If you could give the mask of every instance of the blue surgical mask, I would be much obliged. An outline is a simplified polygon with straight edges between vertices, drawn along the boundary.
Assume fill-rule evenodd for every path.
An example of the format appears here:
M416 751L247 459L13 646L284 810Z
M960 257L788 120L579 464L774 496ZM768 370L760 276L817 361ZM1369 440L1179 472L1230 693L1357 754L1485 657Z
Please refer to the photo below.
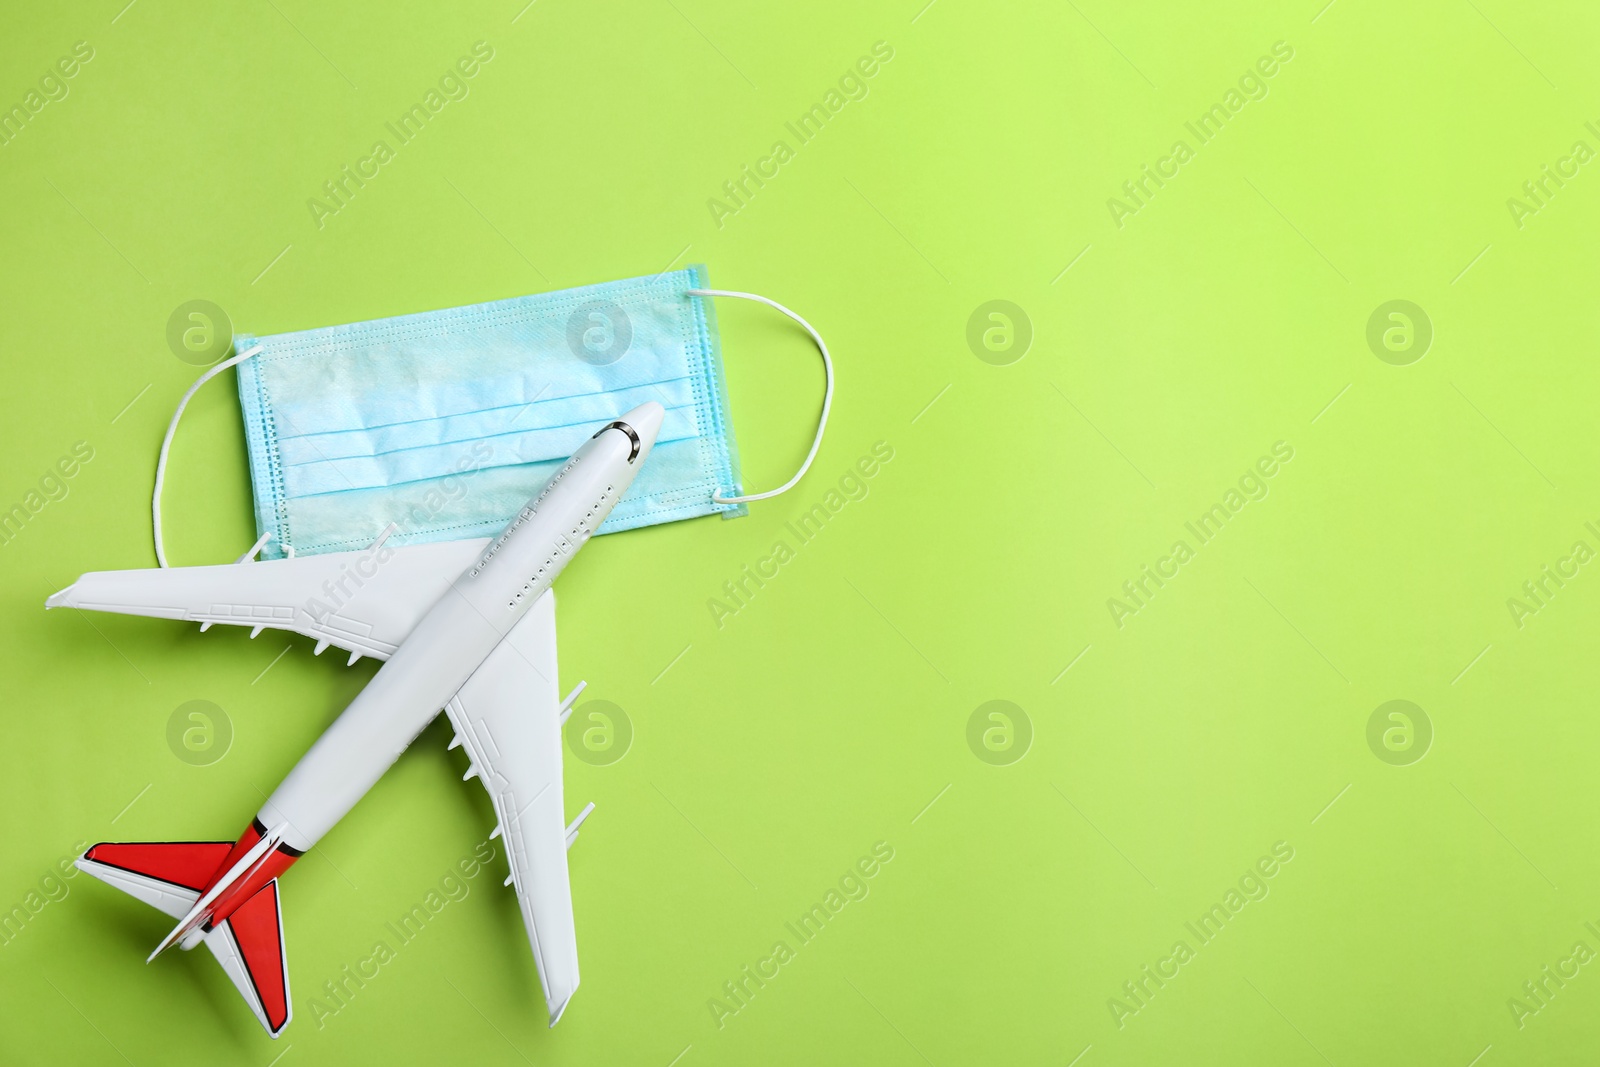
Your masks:
M391 545L471 538L495 534L597 426L649 399L662 403L667 413L649 461L598 532L606 533L708 514L744 515L746 501L777 495L797 482L819 447L832 393L832 367L821 339L801 317L764 297L706 289L704 267L470 306L264 337L238 335L233 357L204 374L178 404L158 465L154 506L158 558L164 566L158 502L170 440L189 396L214 374L237 364L260 547L269 558L364 548L388 531ZM777 491L742 497L736 447L726 397L712 295L734 296L766 303L799 322L819 345L827 372L827 389L816 439L799 473Z

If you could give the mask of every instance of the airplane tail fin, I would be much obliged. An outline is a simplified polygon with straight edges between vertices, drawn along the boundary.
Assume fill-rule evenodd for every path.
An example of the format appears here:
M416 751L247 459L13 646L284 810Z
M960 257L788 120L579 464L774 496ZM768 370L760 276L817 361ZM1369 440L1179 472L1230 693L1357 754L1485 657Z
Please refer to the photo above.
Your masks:
M204 941L270 1035L276 1039L292 1017L278 886L274 878L233 911L226 920L203 932L198 926L178 944L187 950ZM235 846L233 842L164 842L156 843L100 843L91 848L76 862L76 867L179 920L191 915L203 892Z

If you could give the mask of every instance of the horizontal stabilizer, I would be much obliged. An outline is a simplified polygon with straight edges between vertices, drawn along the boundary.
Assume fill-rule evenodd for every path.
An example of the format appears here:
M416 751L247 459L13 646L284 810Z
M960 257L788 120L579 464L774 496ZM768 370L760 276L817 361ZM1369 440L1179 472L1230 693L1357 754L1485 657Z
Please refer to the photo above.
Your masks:
M204 940L270 1036L276 1039L292 1018L287 965L277 880L273 879L259 890L220 924L207 933Z
M160 842L156 843L100 843L89 849L75 864L78 868L175 918L182 918L198 900L201 889L208 883L232 848L231 842Z

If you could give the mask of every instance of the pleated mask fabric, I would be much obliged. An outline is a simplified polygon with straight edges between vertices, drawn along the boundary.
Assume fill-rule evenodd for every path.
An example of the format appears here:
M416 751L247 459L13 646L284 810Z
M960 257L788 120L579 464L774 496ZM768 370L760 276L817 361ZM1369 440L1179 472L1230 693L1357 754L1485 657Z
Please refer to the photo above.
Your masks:
M267 535L263 557L353 550L368 546L393 523L390 545L470 538L495 534L597 427L648 400L660 401L667 413L649 461L598 532L602 534L715 513L744 515L744 503L718 503L712 496L738 496L742 490L712 301L689 291L707 288L705 267L697 265L674 272L437 311L283 334L235 337L235 351L261 350L237 365L259 535Z

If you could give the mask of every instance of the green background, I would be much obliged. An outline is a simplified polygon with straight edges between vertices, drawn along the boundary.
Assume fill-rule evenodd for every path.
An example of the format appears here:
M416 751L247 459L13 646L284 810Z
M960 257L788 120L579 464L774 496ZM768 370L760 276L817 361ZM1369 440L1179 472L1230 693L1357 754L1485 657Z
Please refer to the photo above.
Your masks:
M167 318L185 300L215 300L240 331L264 334L474 302L707 263L714 284L772 295L809 317L835 349L839 391L825 446L799 488L735 521L702 519L597 540L560 582L562 677L625 709L635 737L618 763L567 762L567 809L599 803L571 856L584 988L550 1031L501 857L333 1016L311 1002L488 834L490 807L437 723L283 884L296 1022L272 1043L203 952L143 962L166 918L83 876L0 946L0 1058L9 1063L332 1063L459 1058L498 1063L1512 1064L1592 1063L1600 1036L1600 968L1590 962L1521 1024L1508 1001L1600 928L1600 863L1594 848L1598 577L1590 563L1520 625L1506 602L1600 526L1593 293L1600 179L1590 162L1519 226L1506 202L1600 125L1592 7L1569 2L1116 4L820 3L779 8L697 0L331 6L284 0L215 5L112 1L0 19L0 105L11 106L81 39L95 55L0 153L0 350L5 360L0 507L20 503L79 440L94 456L0 551L6 694L0 909L22 906L80 841L229 838L375 668L310 657L310 640L41 608L81 571L152 565L148 507L154 456L173 405L198 372L167 348ZM763 308L722 300L717 308L747 486L785 479L810 435L822 378L805 337ZM232 373L197 396L175 446L165 508L174 563L227 562L255 537ZM305 204L480 39L495 57L320 230ZM720 629L707 605L880 442L894 457ZM1395 298L1423 307L1435 336L1421 360L1392 366L1367 346L1368 317ZM1398 767L1368 746L1368 718L1396 698L1421 707L1434 732L1426 758ZM167 722L190 699L220 705L233 733L222 759L196 767L168 747ZM968 720L989 700L1013 701L1032 729L1024 759L997 766L968 745ZM1294 457L1203 547L1185 530L1281 440ZM880 841L894 854L809 945L785 930ZM1294 857L1204 946L1187 929L1281 841ZM996 298L1024 309L1032 343L986 361L968 347L968 318ZM806 145L786 130L881 40L894 54ZM1205 145L1185 130L1280 41L1293 55ZM1182 538L1195 555L1120 628L1106 602ZM1195 155L1119 228L1107 201L1182 138ZM795 157L720 226L707 202L780 139ZM710 1001L781 939L795 957L721 1026ZM1181 939L1195 955L1132 1015L1109 1003Z

